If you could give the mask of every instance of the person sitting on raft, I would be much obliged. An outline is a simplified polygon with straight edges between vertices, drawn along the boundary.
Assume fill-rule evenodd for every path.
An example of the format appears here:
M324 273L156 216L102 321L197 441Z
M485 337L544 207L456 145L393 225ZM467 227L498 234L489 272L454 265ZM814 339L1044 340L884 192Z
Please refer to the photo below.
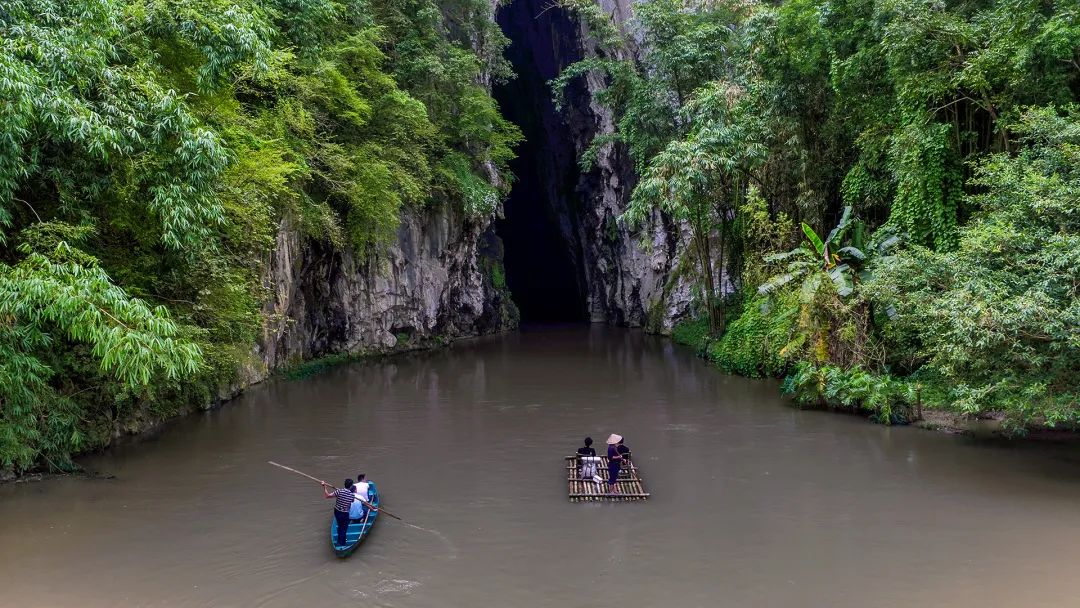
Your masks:
M337 546L343 546L347 545L346 534L350 518L350 508L355 499L355 494L352 489L354 482L350 479L346 479L343 485L343 487L332 492L328 489L333 486L321 481L324 492L324 497L328 499L335 498L334 516L337 523Z
M359 520L364 519L367 510L370 504L370 486L364 473L358 473L356 482L352 487L354 494L354 500L351 506L349 515L351 520Z
M622 456L623 460L623 464L628 464L630 460L631 451L624 443L624 439L620 437L617 447L618 453Z
M595 457L596 453L595 449L591 447L593 442L591 437L584 438L584 446L577 449L578 460L581 465L580 470L581 479L591 479L595 474L596 466L594 462L585 462L581 460L584 457Z
M623 457L619 451L617 445L622 439L621 435L611 434L607 440L607 454L609 461L609 477L608 482L609 492L614 493L619 493L616 483L617 483Z

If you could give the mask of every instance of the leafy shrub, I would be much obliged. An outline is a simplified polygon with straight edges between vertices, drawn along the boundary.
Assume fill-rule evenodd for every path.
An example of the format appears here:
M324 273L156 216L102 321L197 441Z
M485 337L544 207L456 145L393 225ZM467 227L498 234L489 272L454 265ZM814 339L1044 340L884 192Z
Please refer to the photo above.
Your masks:
M790 298L769 298L758 296L750 299L739 316L730 322L724 335L709 347L708 357L727 372L753 377L781 376L794 356L790 349L784 349L789 344L798 314L798 308Z
M816 366L809 362L799 361L790 375L785 377L782 387L783 392L792 396L796 404L814 407L836 407L868 413L874 420L883 424L907 423L912 417L911 405L913 401L911 385L884 374L874 373L858 367L844 368L832 365Z
M707 318L703 317L697 317L685 320L676 324L672 329L671 337L675 342L691 347L699 354L703 354L707 345L709 337L709 322Z

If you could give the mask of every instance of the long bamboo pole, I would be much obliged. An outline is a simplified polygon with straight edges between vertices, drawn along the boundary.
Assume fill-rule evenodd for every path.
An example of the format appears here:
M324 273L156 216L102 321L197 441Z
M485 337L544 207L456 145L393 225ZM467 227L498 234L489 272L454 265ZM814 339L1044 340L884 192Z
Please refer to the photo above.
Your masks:
M308 478L320 484L337 490L338 488L324 481L298 470L272 461L268 461L269 464L300 475ZM400 521L404 521L403 519L387 511L381 507L376 507L367 501L359 497L359 500L368 507Z

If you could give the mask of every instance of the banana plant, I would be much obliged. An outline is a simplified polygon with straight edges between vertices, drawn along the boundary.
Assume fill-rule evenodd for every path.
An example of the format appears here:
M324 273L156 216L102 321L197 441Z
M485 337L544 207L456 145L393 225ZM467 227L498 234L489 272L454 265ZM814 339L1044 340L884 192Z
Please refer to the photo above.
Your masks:
M767 263L787 262L785 272L771 278L759 287L759 294L769 294L797 279L803 280L800 290L800 299L805 303L812 301L826 276L833 282L839 296L846 297L853 293L856 274L866 260L866 254L859 248L852 246L839 247L844 236L853 223L852 209L849 205L844 210L839 222L823 240L805 221L800 225L806 239L799 247L787 252L770 255L764 258Z

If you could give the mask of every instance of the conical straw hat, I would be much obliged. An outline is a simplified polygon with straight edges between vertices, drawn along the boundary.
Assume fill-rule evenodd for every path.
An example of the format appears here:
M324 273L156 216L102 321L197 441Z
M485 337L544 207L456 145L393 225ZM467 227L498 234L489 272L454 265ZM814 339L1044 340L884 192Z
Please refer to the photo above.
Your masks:
M621 435L615 434L611 434L607 440L606 443L610 445L616 444L623 439Z

